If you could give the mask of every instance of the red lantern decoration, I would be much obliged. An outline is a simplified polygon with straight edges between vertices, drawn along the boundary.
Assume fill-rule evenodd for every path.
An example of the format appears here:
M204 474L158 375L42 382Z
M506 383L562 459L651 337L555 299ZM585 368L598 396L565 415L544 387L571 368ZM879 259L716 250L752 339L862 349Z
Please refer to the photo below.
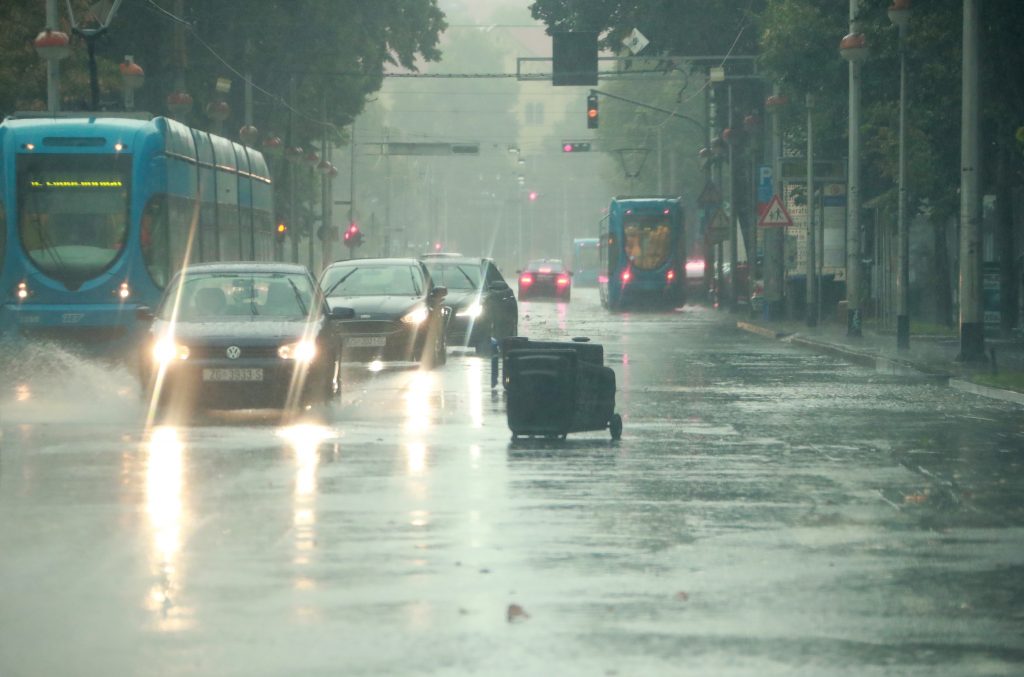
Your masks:
M239 139L246 145L251 147L255 146L259 139L259 132L257 128L251 124L247 124L240 128L239 133Z
M316 166L316 170L323 175L328 175L333 168L333 165L329 162L325 160L321 160Z
M209 118L218 122L222 122L227 119L230 114L230 106L226 101L220 100L209 101L206 107L206 113Z
M840 53L843 58L852 62L862 62L868 57L868 50L866 36L862 33L850 33L842 38L840 45Z
M184 91L175 91L168 95L166 100L168 108L172 115L178 118L183 117L191 111L193 104L193 100L190 94Z
M303 158L304 152L303 148L298 146L290 146L284 150L286 159L291 162L297 162Z
M332 163L331 166L327 175L331 178L337 177L339 173L339 171L336 166L335 167Z
M124 86L129 89L139 89L144 83L145 77L143 68L129 58L118 66L124 82Z
M280 137L274 135L270 135L265 137L262 143L263 150L265 153L277 155L281 153L283 149L283 142Z
M70 54L70 41L69 37L66 33L49 29L45 29L44 31L38 34L33 43L36 50L40 57L48 61L64 59Z
M310 150L303 159L304 164L312 168L316 168L320 161L319 155L314 151Z
M765 101L765 105L769 110L774 111L778 110L788 104L788 98L782 95L770 95Z

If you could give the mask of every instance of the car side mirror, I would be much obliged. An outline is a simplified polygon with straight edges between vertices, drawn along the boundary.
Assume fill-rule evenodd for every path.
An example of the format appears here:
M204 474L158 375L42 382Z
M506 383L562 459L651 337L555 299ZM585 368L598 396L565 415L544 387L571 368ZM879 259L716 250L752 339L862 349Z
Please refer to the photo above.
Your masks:
M135 311L135 316L136 320L142 323L152 323L155 318L154 310L148 306L138 306Z
M355 318L355 309L348 307L331 307L328 317L332 320L347 320Z
M496 280L489 283L488 289L492 291L505 291L510 289L509 285L504 281L500 280Z

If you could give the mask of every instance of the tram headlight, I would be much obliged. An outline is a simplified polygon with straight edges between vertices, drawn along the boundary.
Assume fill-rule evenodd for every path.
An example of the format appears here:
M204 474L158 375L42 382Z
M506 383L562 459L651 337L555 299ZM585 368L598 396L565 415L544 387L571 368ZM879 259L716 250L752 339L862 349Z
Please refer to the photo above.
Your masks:
M152 353L153 358L156 363L162 365L167 365L177 360L187 360L190 354L189 347L175 342L171 337L164 337L156 341L153 346Z
M297 363L309 363L315 358L317 351L316 342L309 340L301 340L297 342L280 346L278 350L278 354L280 358L293 360Z
M125 300L129 298L131 294L130 288L127 282L122 282L119 287L112 292L121 299Z
M27 299L31 294L26 282L22 281L17 286L15 290L15 296L19 301Z

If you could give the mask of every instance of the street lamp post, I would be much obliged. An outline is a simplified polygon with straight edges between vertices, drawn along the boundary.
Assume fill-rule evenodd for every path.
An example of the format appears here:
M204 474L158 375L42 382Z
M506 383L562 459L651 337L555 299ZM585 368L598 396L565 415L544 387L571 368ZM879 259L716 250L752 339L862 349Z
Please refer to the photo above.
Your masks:
M847 318L847 337L858 338L862 336L862 318L860 306L860 186L859 155L861 63L868 57L865 35L859 31L858 18L861 0L849 0L849 32L840 42L840 55L849 62L849 114L848 137L848 180L846 276Z
M911 0L894 0L888 11L889 20L898 27L898 46L900 62L900 76L898 176L898 270L896 283L897 289L897 350L907 350L910 346L909 293L909 229L906 212L907 207L906 166L905 158L907 77L905 51L905 36L911 12Z
M806 181L807 201L806 279L805 292L805 318L807 326L812 327L817 326L818 316L817 285L815 203L814 194L815 194L813 126L814 95L806 94L807 122L807 177Z
M59 30L57 0L46 0L46 28L34 39L34 46L37 52L47 63L47 108L49 113L56 113L60 110L59 91L59 61L68 56L70 52L68 35Z

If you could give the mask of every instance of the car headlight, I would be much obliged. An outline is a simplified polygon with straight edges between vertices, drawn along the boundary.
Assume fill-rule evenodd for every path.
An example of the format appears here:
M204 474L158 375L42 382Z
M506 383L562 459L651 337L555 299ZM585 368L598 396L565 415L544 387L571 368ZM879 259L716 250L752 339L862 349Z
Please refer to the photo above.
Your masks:
M414 309L402 317L401 322L412 325L418 325L423 323L428 318L429 314L427 308L423 306L421 306Z
M456 313L456 317L468 317L474 319L479 317L483 311L483 307L479 300L474 300L472 303Z
M315 342L310 340L301 340L297 342L280 346L278 350L278 354L280 358L294 360L299 363L307 363L312 361L316 355L317 349Z
M153 346L152 352L153 360L159 364L165 365L176 360L184 360L188 359L190 352L188 346L183 345L176 342L171 337L165 337L156 341Z

